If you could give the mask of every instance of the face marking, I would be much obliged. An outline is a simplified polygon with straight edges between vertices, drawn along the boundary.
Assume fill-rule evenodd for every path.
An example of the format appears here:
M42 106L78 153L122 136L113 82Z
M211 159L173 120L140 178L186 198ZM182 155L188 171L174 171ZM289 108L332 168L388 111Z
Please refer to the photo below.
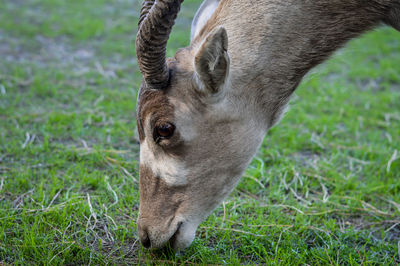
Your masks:
M145 89L139 93L140 103L138 107L138 129L141 137L140 154L140 162L151 170L154 175L164 180L169 186L179 186L187 184L187 173L183 162L179 158L179 146L177 142L185 141L188 135L194 136L188 133L187 126L181 126L181 123L175 125L175 120L176 107L172 104L172 100L165 91L161 91ZM155 143L154 138L155 125L172 123L175 127L175 133L167 140L163 140L159 143ZM169 141L172 146L168 146Z
M183 163L176 158L170 155L165 153L161 148L156 146L152 139L148 140L151 136L145 139L141 144L140 149L140 156L141 164L145 165L152 170L155 176L163 179L168 185L175 186L187 185L186 172ZM159 152L153 151L158 148Z

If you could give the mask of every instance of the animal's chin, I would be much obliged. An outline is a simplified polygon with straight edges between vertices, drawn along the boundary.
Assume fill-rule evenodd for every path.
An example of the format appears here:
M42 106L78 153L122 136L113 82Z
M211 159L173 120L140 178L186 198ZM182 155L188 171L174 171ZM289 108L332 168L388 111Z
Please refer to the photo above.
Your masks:
M186 222L187 223L179 223L176 231L172 237L170 238L169 243L174 250L176 251L184 249L190 246L195 236L195 233L197 226L194 226Z

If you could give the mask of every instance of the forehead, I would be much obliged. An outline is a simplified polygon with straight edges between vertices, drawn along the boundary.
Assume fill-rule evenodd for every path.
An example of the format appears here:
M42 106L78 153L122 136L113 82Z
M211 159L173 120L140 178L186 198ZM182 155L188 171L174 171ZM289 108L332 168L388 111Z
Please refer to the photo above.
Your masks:
M137 118L139 135L141 142L144 137L144 122L150 117L157 120L162 119L168 119L173 122L175 109L182 105L192 105L198 99L198 95L194 95L195 91L193 88L193 72L187 70L177 61L171 61L168 63L170 70L170 83L168 87L162 90L156 90L147 88L145 83L143 82L138 95ZM178 104L180 106L173 106Z

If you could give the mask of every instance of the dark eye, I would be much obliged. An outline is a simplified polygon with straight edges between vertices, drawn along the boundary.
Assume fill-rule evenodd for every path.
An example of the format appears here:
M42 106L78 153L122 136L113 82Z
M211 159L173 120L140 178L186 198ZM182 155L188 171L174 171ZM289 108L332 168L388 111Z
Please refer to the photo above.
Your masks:
M167 124L162 124L158 126L156 126L154 134L154 138L157 143L162 139L166 139L170 138L174 134L175 128L175 126L169 123L165 123Z

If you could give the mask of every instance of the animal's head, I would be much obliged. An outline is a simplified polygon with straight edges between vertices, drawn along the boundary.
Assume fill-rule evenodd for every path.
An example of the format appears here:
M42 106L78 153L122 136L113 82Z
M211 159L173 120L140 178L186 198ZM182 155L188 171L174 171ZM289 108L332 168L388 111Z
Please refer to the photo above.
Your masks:
M224 28L219 27L211 32L196 46L178 50L174 58L166 59L165 51L168 38L181 4L182 0L161 0L157 1L145 1L142 10L136 44L138 61L143 77L143 81L139 92L137 112L140 143L140 211L138 221L138 230L141 241L145 247L159 248L170 241L175 249L185 248L191 244L198 226L223 199L232 191L262 140L265 130L244 110L240 95L229 93L233 86L230 82L230 61L228 53L228 37Z

